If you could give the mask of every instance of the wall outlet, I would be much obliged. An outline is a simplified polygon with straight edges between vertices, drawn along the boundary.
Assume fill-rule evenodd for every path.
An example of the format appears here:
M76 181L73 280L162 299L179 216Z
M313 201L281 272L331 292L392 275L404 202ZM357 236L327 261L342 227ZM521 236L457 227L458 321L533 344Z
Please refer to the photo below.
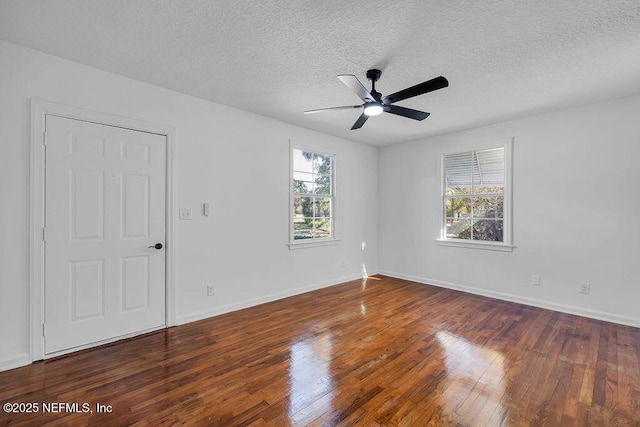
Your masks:
M535 286L540 286L540 276L536 275L532 275L531 278L531 284Z
M193 214L192 215L192 210L188 208L180 208L179 211L179 219L182 220L192 220Z
M590 292L590 284L585 282L580 282L580 284L579 293L588 295Z
M207 296L213 296L215 292L215 289L213 284L209 284L208 286L207 284Z

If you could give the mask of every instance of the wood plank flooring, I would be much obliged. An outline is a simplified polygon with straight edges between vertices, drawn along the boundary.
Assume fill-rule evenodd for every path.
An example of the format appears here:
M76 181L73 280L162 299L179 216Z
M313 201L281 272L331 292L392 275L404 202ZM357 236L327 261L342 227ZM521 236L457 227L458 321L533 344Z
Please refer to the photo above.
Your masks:
M604 322L380 276L361 281L355 281L43 362L0 373L0 403L38 403L39 413L17 414L0 411L0 425L165 425L260 426L264 425L469 426L640 426L640 329ZM97 413L96 404L109 405L112 412Z

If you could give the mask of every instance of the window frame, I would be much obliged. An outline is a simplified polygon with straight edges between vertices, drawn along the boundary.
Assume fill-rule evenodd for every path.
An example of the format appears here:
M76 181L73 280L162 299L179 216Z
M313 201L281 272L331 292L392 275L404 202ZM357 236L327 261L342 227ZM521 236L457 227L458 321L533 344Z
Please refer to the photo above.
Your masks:
M290 249L297 249L333 245L338 244L339 240L336 236L336 199L336 172L337 154L298 145L290 144L289 149L289 196L289 241L288 245ZM294 201L295 197L300 195L294 192L294 150L298 150L311 153L315 155L327 156L331 157L331 179L330 194L327 198L331 199L331 211L330 215L331 223L331 237L324 238L294 239L295 230L294 221Z
M470 147L462 147L449 150L440 154L439 159L440 189L440 195L438 204L440 212L439 217L439 236L436 240L436 245L500 251L513 251L513 241L512 226L513 222L512 203L512 172L513 162L512 156L514 139L512 137L511 140L502 144L488 143L480 144ZM504 175L503 212L503 242L492 241L474 240L451 238L446 237L446 188L445 165L445 157L450 155L495 149L503 147L505 164Z

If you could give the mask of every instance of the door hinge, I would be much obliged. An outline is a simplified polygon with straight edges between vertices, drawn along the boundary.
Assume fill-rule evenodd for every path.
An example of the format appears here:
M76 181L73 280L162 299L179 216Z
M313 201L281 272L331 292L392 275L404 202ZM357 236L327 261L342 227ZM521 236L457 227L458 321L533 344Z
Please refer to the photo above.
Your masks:
M46 131L44 132L43 133L43 143L45 146L47 142L46 135L47 135Z
M42 232L42 237L43 241L47 242L46 241L46 227L43 227Z
M42 326L42 334L44 338L46 335L46 323L43 323Z

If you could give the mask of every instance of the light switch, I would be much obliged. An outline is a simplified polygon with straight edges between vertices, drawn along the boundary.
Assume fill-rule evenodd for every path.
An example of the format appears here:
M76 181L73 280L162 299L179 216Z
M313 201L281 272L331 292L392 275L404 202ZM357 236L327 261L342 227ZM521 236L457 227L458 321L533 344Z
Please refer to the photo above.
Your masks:
M182 220L192 220L192 210L188 208L180 208L179 211L179 219Z
M203 202L202 207L202 212L203 216L208 217L210 214L210 203L208 202Z

